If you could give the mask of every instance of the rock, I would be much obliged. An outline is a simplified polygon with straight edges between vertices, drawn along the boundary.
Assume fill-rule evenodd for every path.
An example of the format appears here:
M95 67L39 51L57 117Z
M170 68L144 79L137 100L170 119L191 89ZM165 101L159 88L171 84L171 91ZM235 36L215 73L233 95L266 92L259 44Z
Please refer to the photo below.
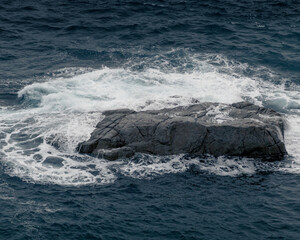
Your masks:
M241 102L229 105L214 103L202 103L189 106L158 110L137 112L126 109L108 111L104 112L105 118L98 123L89 140L79 144L77 149L80 153L84 153L110 160L114 160L123 157L130 157L136 152L146 153L158 155L168 155L184 153L196 155L207 155L219 156L223 155L252 157L273 160L282 159L287 153L284 143L284 122L282 116L273 110L257 106L247 102Z
M95 151L94 149L93 153L94 155L96 154L98 158L104 158L108 160L115 160L115 159L127 157L127 158L132 156L136 153L135 152L131 147L120 147L122 148L104 149L98 149Z
M44 165L48 165L53 167L54 168L60 168L64 166L63 162L64 160L63 158L48 156L50 157L48 157L44 160L42 164Z

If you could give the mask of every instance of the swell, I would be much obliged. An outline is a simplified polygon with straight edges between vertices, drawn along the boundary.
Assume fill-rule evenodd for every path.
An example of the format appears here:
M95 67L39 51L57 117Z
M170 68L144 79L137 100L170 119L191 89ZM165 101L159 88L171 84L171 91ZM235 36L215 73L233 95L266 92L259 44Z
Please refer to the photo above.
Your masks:
M32 1L17 2L9 1L0 5L0 17L2 22L0 42L6 57L1 58L0 79L24 79L24 85L20 88L15 86L15 93L29 83L25 79L35 76L46 74L59 68L75 66L99 68L103 66L112 67L124 67L127 61L131 62L131 56L127 56L113 59L107 57L105 51L133 52L137 49L143 50L142 55L174 48L186 48L203 53L218 53L237 60L259 66L263 65L276 70L284 76L288 76L292 82L299 85L299 61L297 53L299 49L299 9L297 1L260 1L255 3L246 1L238 2L230 0L224 1L216 1L210 0L203 3L195 0L166 2L156 1L149 3L143 3L136 1L127 1L120 3L119 1L101 2L89 1L54 3L44 0L37 3ZM72 49L82 53L72 53ZM95 57L92 51L98 52Z

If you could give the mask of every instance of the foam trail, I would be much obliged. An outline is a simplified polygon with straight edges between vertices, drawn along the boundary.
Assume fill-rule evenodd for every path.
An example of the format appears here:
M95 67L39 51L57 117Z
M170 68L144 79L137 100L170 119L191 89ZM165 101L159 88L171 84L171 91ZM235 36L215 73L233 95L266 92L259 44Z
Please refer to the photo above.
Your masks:
M0 157L7 173L11 175L20 177L24 180L34 182L72 185L91 184L105 184L114 182L119 174L136 178L149 178L168 173L178 173L193 169L219 175L237 176L241 174L253 174L258 171L266 169L278 171L284 171L300 174L300 152L298 146L300 139L300 105L299 90L296 85L288 89L284 85L277 85L260 77L260 73L273 77L271 70L263 68L254 69L258 74L250 77L246 75L248 65L232 62L221 56L202 56L187 54L186 58L180 60L180 66L193 66L187 71L175 68L166 68L158 63L159 68L151 66L142 71L136 71L131 68L112 69L108 68L98 69L69 68L58 71L45 82L28 85L19 92L19 97L22 101L21 108L0 108ZM289 128L285 135L287 148L290 157L282 163L263 163L249 159L227 158L222 157L202 159L196 158L187 160L181 155L165 157L158 157L141 154L129 160L110 162L75 153L75 149L78 143L87 139L97 123L102 117L101 112L108 109L127 108L138 110L158 109L207 101L225 103L237 102L247 100L257 104L273 108L285 114L287 119ZM216 121L224 121L228 116L219 113L217 109L212 109L212 114L216 115Z

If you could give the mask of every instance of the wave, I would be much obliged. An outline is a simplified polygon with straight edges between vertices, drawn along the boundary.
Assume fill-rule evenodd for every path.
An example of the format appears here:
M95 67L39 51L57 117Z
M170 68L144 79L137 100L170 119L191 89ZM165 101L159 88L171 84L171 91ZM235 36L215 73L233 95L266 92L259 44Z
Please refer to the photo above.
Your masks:
M295 86L285 84L286 79L280 79L275 82L276 74L270 70L262 67L255 67L228 60L226 57L217 55L205 55L188 53L183 57L181 52L175 52L149 58L142 68L136 68L139 63L133 62L127 64L131 67L94 69L88 68L71 68L61 69L51 74L45 82L34 83L23 88L18 94L21 106L0 108L0 158L7 174L21 178L25 181L71 185L94 184L105 184L114 182L121 175L137 178L151 178L164 174L190 171L195 172L203 172L220 175L234 176L254 174L267 169L273 171L283 171L300 174L300 152L297 145L300 141L300 104L299 89ZM288 128L286 132L286 146L290 155L285 161L278 163L264 163L251 159L218 157L220 158L188 158L182 155L162 157L139 154L130 159L112 162L77 154L75 150L78 143L87 139L97 123L103 117L101 112L108 109L127 108L141 110L159 109L207 101L225 103L236 102L246 100L262 106L271 107L285 115L288 122ZM171 65L174 55L178 54L178 58L181 62L177 66Z

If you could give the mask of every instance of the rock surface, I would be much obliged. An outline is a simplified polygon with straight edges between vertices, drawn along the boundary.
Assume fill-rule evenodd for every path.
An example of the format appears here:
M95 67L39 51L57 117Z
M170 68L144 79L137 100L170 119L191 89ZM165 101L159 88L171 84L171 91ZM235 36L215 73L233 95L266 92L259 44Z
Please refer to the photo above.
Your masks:
M215 156L227 155L232 156L241 156L258 158L262 158L268 160L276 160L281 159L287 154L284 143L284 122L282 116L273 110L257 106L247 102L242 102L229 105L214 103L205 103L197 104L186 107L179 107L168 109L136 112L131 110L125 109L108 111L104 112L105 118L98 123L89 140L78 144L78 152L84 153L101 158L105 158L109 160L113 160L124 157L131 157L136 152L146 153L158 155L168 155L184 153L198 155L202 155L209 154Z
M64 159L57 157L52 157L50 156L48 157L44 160L42 164L45 165L49 165L53 167L54 168L60 168L64 166L63 161L64 163Z

